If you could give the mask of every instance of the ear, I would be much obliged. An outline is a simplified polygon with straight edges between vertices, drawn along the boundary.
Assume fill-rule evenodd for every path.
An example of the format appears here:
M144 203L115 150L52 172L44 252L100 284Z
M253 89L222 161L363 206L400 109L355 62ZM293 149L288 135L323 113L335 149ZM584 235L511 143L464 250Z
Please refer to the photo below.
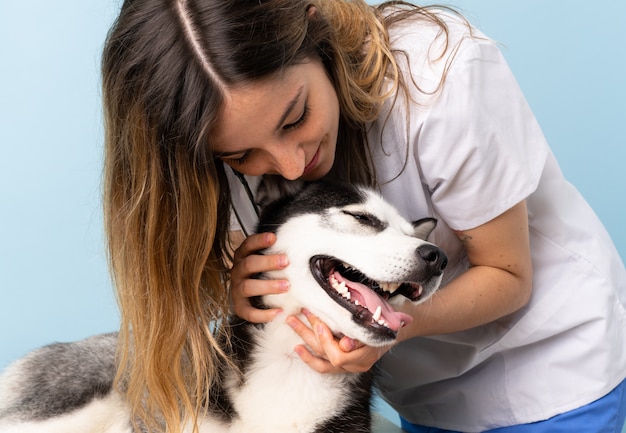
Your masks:
M264 175L256 191L256 201L261 211L269 204L278 200L294 196L304 187L304 181L288 181L281 176L273 175Z
M414 228L414 236L418 238L423 240L427 240L427 239L437 225L437 220L433 218L423 218L412 223Z
M312 5L309 5L306 10L307 14L307 17L312 20L318 20L321 18L320 13L317 7Z

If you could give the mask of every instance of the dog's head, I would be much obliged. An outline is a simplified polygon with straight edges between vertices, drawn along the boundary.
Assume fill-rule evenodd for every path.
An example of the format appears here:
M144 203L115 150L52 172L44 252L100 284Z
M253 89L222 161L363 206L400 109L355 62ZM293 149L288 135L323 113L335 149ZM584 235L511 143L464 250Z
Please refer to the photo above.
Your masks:
M283 253L289 257L290 264L285 270L270 272L260 277L269 279L286 278L291 284L289 292L281 295L264 296L263 303L271 307L280 307L290 314L299 312L304 306L327 324L336 335L346 335L373 346L386 344L395 339L399 329L413 319L409 316L396 311L393 306L405 301L422 302L432 295L439 286L447 260L445 252L425 240L437 224L434 219L425 219L412 223L403 218L395 209L372 190L354 186L315 182L304 185L297 193L294 188L281 198L272 198L264 208L258 228L259 232L271 231L276 233L277 241L266 254Z

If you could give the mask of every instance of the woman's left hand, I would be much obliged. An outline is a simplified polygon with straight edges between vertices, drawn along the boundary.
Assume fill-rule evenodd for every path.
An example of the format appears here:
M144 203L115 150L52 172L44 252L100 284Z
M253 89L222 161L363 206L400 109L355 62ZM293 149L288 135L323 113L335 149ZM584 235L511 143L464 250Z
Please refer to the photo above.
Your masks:
M378 347L370 347L348 337L336 338L326 324L308 310L303 309L303 313L309 323L309 326L295 316L288 316L287 322L309 347L300 344L293 349L305 363L315 370L321 373L343 373L347 372L356 373L368 371L393 345Z

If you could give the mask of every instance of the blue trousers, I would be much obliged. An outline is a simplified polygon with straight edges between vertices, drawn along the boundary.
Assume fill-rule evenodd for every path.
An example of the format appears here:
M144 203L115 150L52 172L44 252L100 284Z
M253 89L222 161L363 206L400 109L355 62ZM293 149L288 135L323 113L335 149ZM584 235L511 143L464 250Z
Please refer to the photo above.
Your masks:
M570 433L574 432L595 433L622 433L626 417L626 380L608 394L598 400L580 408L561 414L547 420L533 423L492 429L482 433ZM416 425L401 418L402 429L410 433L463 433L460 432Z

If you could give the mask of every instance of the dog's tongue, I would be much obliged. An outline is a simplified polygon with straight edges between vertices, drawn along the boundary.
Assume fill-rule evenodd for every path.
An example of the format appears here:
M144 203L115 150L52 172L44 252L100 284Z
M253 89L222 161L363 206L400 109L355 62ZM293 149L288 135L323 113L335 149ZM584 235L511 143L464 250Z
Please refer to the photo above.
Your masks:
M381 317L388 325L391 330L397 331L403 326L412 322L413 318L409 315L404 313L395 311L388 303L368 287L360 283L349 280L343 277L339 272L335 272L334 275L338 282L344 282L350 291L352 302L358 300L359 304L366 307L373 314L380 305L381 309Z

